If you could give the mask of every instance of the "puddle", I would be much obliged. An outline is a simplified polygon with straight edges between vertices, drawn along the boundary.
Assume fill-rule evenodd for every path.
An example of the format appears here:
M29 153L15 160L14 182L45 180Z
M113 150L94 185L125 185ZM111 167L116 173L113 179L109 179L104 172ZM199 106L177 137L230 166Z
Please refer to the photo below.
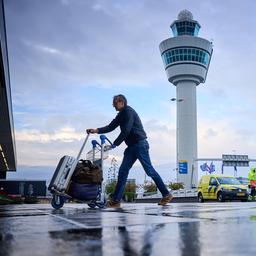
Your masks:
M98 240L102 238L102 228L95 228L91 229L71 229L60 231L50 231L49 233L52 239L61 239L66 241L70 241L75 240L75 241L82 240L88 240L86 239L93 240Z

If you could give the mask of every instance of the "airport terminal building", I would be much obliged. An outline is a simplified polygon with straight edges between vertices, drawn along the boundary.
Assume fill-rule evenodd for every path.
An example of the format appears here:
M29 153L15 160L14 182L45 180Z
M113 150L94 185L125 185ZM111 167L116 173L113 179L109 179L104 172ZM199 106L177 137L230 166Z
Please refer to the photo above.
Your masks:
M0 0L0 41L1 45L0 68L0 179L6 179L6 175L8 171L16 171L16 152L14 132L14 126L12 110L11 91L10 82L9 67L7 46L6 29L5 22L4 5L3 0Z

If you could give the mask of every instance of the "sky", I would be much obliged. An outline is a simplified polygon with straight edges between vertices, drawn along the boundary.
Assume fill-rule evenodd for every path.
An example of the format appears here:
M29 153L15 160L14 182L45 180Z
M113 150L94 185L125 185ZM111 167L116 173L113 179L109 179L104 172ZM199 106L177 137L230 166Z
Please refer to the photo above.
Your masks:
M9 173L8 178L26 178L49 179L62 155L77 155L84 138L86 129L106 126L117 114L112 105L113 96L121 93L127 97L129 105L135 109L140 116L147 134L150 145L150 153L153 164L165 181L174 180L176 163L176 103L169 100L176 96L176 88L167 81L159 50L160 42L172 36L170 25L176 19L180 11L186 9L192 12L193 16L201 25L199 36L213 42L213 53L206 82L197 86L198 158L221 158L221 154L247 154L251 158L256 158L256 114L255 101L256 95L255 82L256 37L255 32L256 18L255 14L256 4L255 0L178 0L132 0L128 1L118 0L5 0L5 11L10 73L18 167L16 173ZM106 164L106 170L114 156L120 166L124 148L124 144L110 152ZM144 172L137 162L129 177L144 180ZM248 168L238 168L238 176L247 176ZM111 141L119 135L119 129L107 135ZM85 153L91 149L91 144L87 143ZM217 172L220 172L219 163L216 162ZM99 139L94 134L90 139ZM203 174L199 169L199 176ZM227 172L234 172L227 168Z

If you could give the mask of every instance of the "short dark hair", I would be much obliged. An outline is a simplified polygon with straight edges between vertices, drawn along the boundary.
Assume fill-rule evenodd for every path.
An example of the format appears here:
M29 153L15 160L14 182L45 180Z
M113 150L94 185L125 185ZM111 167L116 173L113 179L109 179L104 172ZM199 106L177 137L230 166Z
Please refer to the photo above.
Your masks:
M120 101L124 103L124 106L127 106L127 100L125 96L121 94L117 95L116 94L113 98L113 104L116 104L114 103Z

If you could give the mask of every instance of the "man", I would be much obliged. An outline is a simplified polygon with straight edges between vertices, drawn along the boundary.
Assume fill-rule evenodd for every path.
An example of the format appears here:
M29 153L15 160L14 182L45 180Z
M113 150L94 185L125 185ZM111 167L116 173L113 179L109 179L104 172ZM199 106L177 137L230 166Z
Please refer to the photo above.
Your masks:
M124 140L128 147L124 150L124 155L119 171L117 184L114 193L108 202L106 207L116 208L120 208L120 202L122 198L124 191L129 171L137 159L139 160L143 167L147 175L153 179L161 193L163 197L159 202L158 205L165 205L171 201L173 197L166 188L161 178L152 166L149 154L149 145L146 139L147 137L138 114L136 113L134 109L127 105L127 101L124 95L116 95L113 99L113 105L118 112L119 112L115 118L110 124L106 126L101 128L91 129L87 129L87 133L99 133L99 134L111 132L119 126L120 126L121 132L113 144L113 147L119 146Z
M254 200L255 193L256 179L256 171L255 167L251 167L251 168L248 175L249 185L249 186L251 190L251 196Z

